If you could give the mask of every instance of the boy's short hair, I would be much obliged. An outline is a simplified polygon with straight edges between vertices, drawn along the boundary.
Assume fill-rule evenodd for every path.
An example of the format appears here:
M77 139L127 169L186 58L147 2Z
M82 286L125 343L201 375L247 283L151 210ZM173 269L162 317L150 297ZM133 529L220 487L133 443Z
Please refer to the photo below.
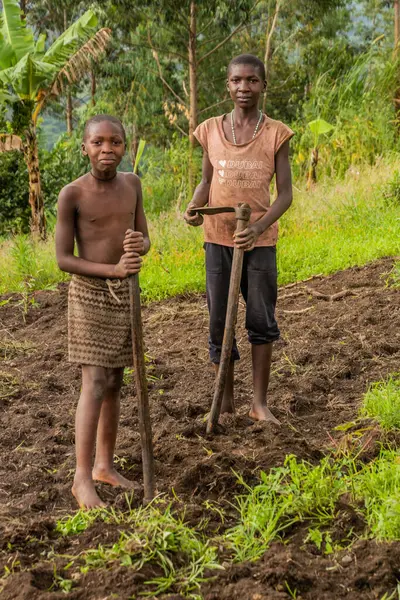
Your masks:
M84 141L87 137L89 129L92 124L97 124L106 121L110 122L119 126L125 143L126 143L126 133L124 127L122 123L118 118L111 115L105 114L100 114L92 117L87 120L84 127L83 138Z
M241 54L231 60L228 66L227 71L228 77L232 66L237 65L251 65L259 70L262 79L264 80L266 79L265 66L263 62L257 57L251 54Z

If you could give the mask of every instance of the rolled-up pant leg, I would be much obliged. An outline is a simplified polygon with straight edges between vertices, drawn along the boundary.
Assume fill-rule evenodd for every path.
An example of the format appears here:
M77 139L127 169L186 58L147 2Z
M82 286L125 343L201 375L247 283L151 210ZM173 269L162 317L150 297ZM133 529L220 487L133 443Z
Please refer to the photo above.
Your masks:
M232 264L233 248L211 243L204 243L206 258L206 284L207 302L209 313L209 347L210 359L212 363L219 364L224 333L227 307L229 290L230 277ZM234 338L231 356L231 362L240 358L236 342Z

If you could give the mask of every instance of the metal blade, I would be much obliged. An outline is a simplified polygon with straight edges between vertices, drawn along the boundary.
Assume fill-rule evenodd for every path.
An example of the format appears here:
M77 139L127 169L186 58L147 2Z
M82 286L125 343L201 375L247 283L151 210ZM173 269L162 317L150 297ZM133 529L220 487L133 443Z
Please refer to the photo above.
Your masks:
M233 207L204 207L200 208L196 208L190 209L190 213L191 212L204 215L213 215L221 213L230 213L235 212L235 208Z

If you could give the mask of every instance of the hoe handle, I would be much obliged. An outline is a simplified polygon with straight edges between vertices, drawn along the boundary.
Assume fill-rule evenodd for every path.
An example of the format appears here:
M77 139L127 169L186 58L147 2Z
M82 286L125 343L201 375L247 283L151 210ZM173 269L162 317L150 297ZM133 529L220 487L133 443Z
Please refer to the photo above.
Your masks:
M214 433L216 429L220 415L222 400L226 383L229 367L237 317L240 286L242 271L244 251L235 247L233 253L232 267L231 271L225 327L219 368L216 380L215 389L213 400L207 423L207 433ZM246 204L242 204L236 210L237 227L234 233L238 233L246 229L251 215L251 208Z
M136 390L138 401L139 428L141 440L144 490L144 503L147 504L154 498L155 489L154 480L154 463L153 454L152 433L149 408L147 383L144 352L141 312L139 277L137 273L129 277L130 312L134 367L135 375Z

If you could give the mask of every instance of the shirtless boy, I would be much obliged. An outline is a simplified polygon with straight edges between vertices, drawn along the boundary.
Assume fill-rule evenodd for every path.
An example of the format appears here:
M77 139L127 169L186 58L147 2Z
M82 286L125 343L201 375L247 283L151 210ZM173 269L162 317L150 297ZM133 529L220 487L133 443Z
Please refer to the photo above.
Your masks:
M267 397L273 342L279 338L279 331L275 318L275 307L277 296L277 274L276 259L277 221L292 203L292 190L289 160L289 140L295 133L286 125L267 116L259 108L261 93L266 90L265 65L254 55L240 55L232 60L228 66L226 86L234 105L230 113L209 119L199 125L194 134L203 148L203 169L202 178L184 215L188 225L199 226L204 220L190 209L207 205L216 207L235 206L245 201L252 207L251 224L242 232L234 236L236 223L234 215L226 213L204 218L207 300L210 316L210 334L209 339L210 359L218 372L223 337L233 251L234 246L245 250L241 288L246 304L246 326L251 347L254 394L251 404L249 415L253 420L279 423L267 405ZM240 358L235 342L221 409L222 413L234 413L233 385L234 379L234 361ZM278 195L270 206L270 184L275 174Z
M72 492L81 508L91 508L105 505L96 492L94 480L131 489L134 485L115 470L113 461L119 417L120 393L124 367L132 364L128 277L140 271L142 263L142 256L148 252L150 243L143 206L140 180L135 174L118 172L117 168L125 152L126 138L122 123L113 116L99 115L87 120L81 151L90 158L91 171L61 189L59 197L56 233L56 255L60 269L73 274L69 289L68 308L68 340L69 360L82 365L82 386L76 413L76 469ZM76 240L78 256L73 255Z

